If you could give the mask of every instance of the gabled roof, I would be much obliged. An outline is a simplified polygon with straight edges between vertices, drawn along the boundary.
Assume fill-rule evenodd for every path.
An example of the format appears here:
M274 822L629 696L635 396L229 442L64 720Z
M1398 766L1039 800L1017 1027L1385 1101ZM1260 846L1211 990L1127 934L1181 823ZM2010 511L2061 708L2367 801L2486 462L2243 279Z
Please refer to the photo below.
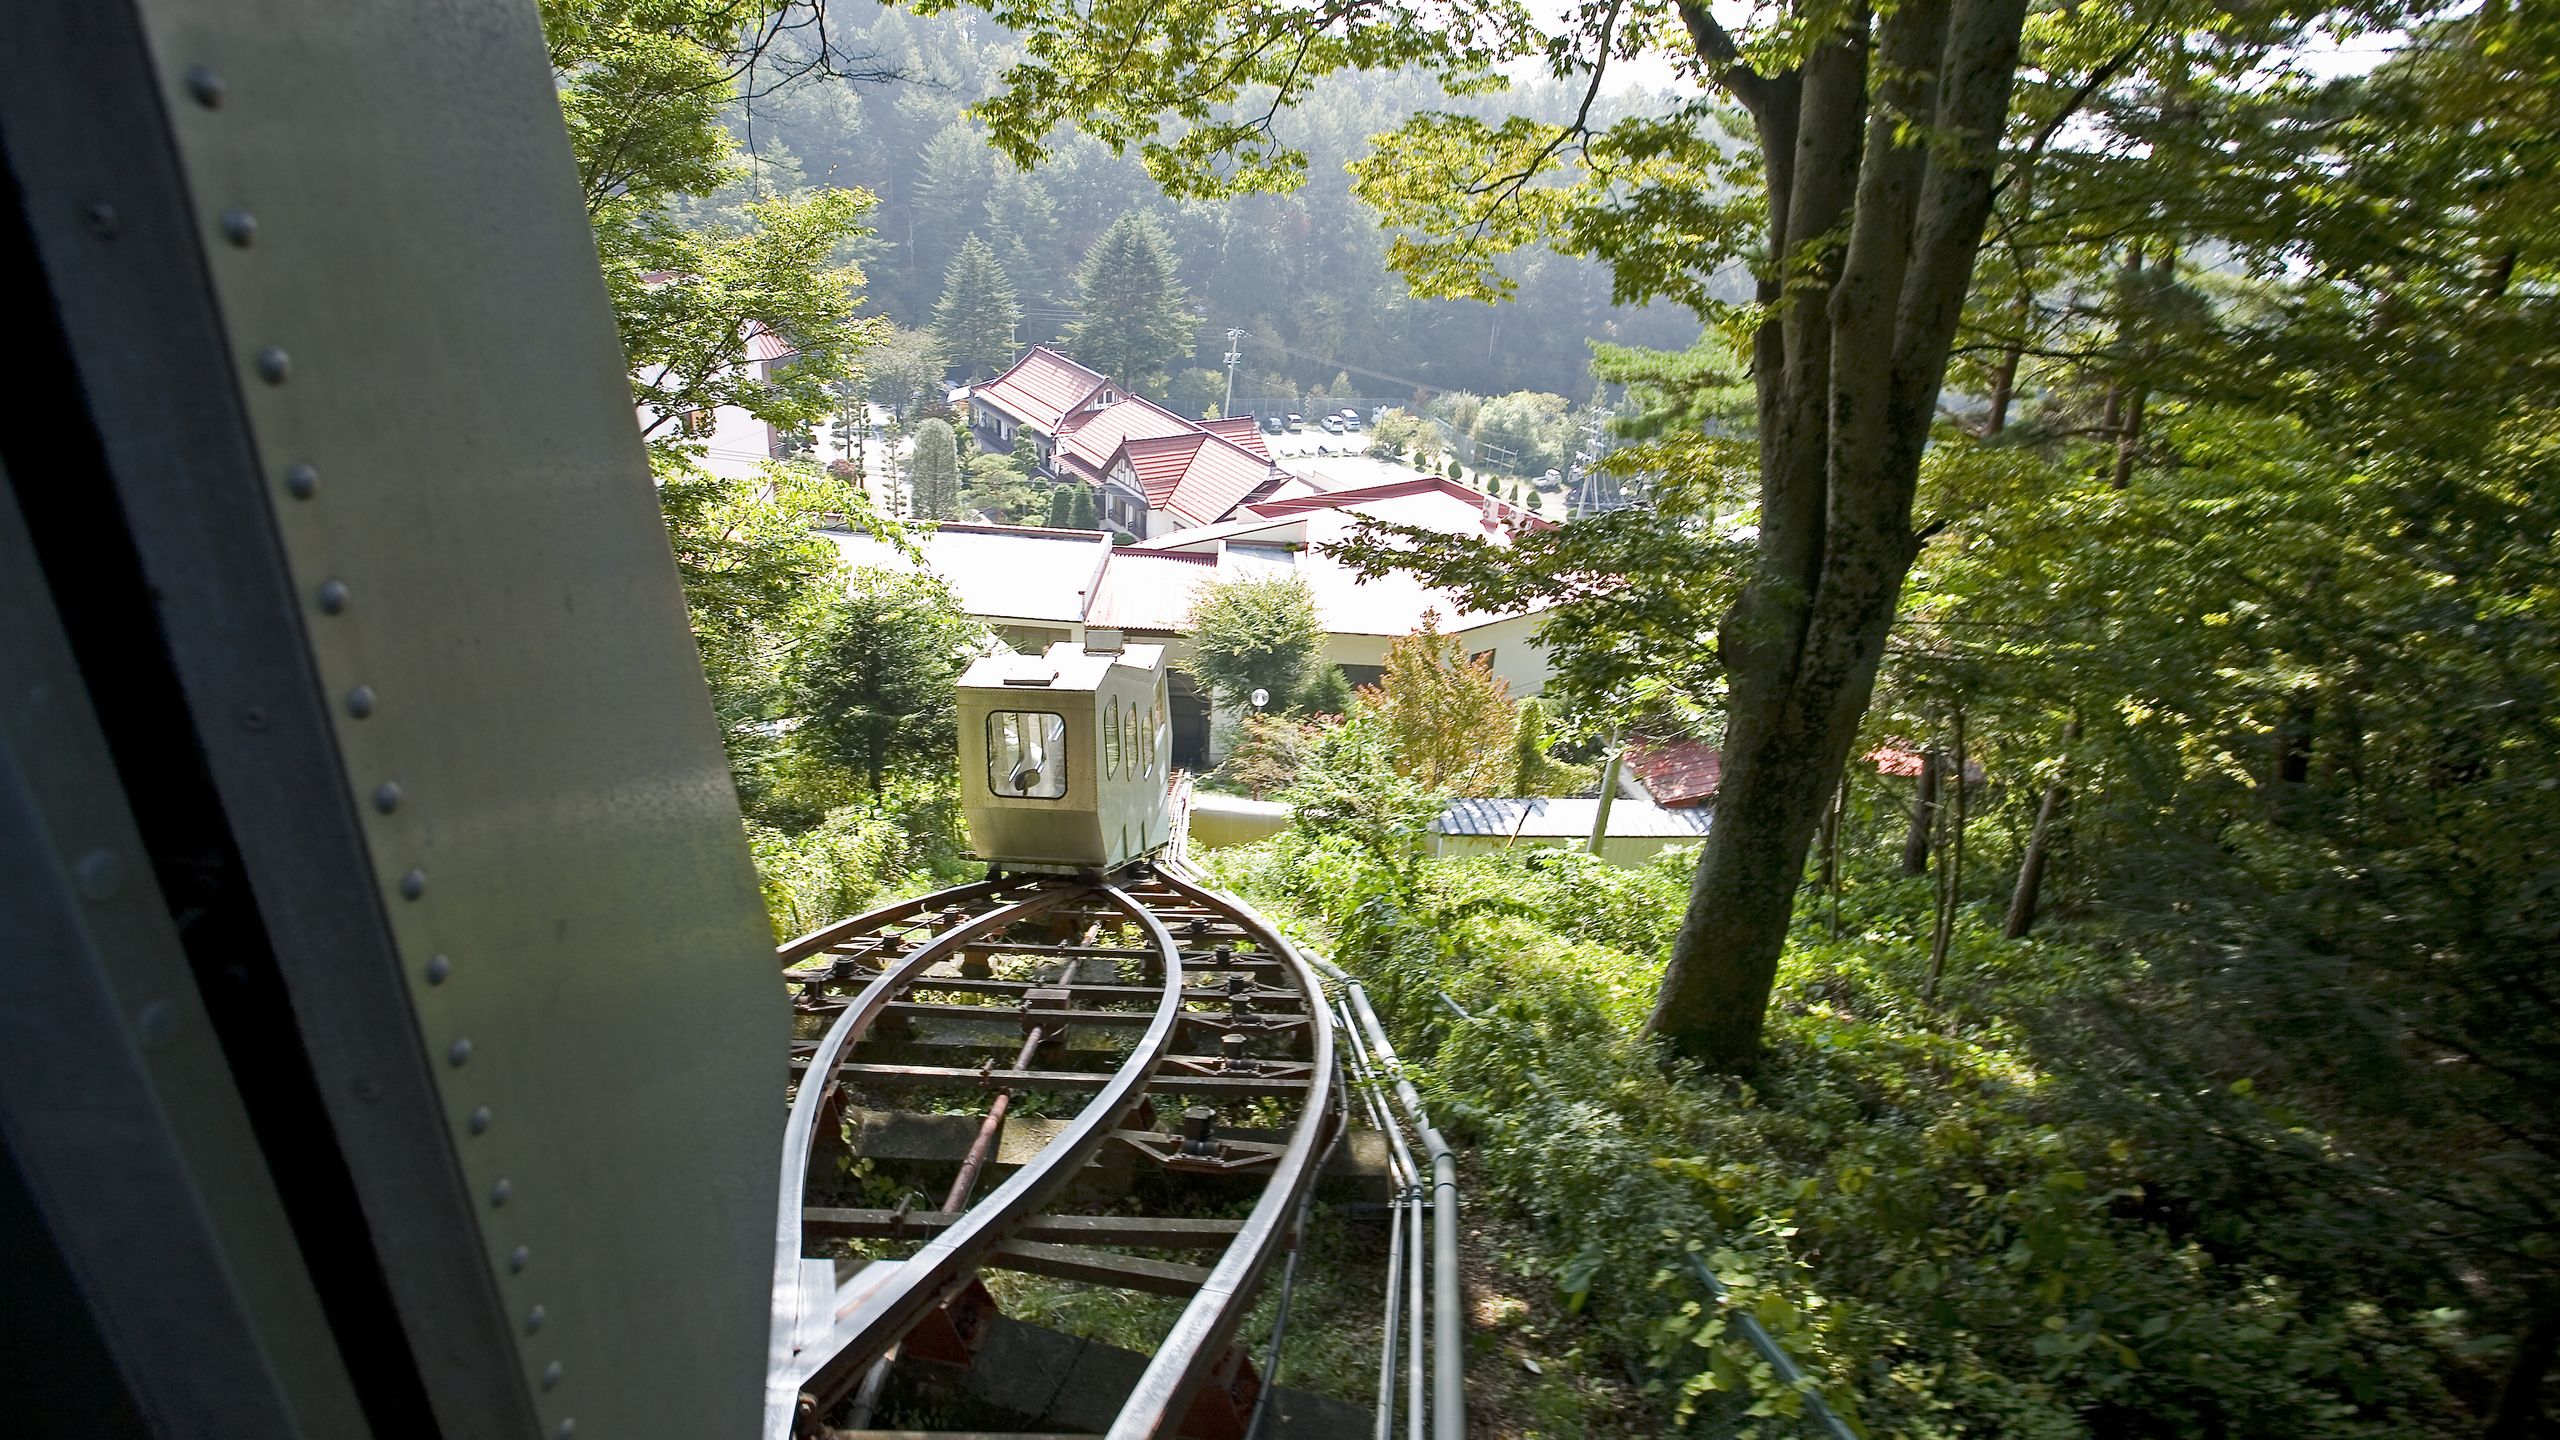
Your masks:
M1106 376L1044 346L1035 346L1006 371L974 389L972 398L986 401L1021 423L1056 436L1067 416L1080 410L1109 382Z
M1203 442L1197 447L1163 507L1178 520L1193 525L1214 522L1226 516L1272 478L1268 459L1213 433L1204 433Z
M1677 739L1666 741L1642 741L1628 746L1626 761L1652 799L1663 807L1693 807L1713 798L1721 782L1721 755L1715 748L1695 739Z
M1100 482L1123 441L1200 433L1199 426L1141 397L1129 396L1098 410L1080 410L1066 416L1057 435L1056 457L1090 481Z
M1120 446L1151 508L1165 509L1200 449L1213 438L1196 428L1189 432L1129 439Z
M1268 462L1272 457L1255 417L1250 414L1200 422L1203 428L1233 443Z

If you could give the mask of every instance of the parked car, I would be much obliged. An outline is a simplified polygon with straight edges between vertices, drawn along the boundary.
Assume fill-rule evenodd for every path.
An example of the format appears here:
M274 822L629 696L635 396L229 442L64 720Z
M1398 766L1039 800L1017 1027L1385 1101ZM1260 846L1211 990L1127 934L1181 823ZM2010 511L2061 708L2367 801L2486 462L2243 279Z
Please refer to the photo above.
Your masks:
M1325 415L1321 421L1321 428L1327 432L1337 434L1343 433L1344 427L1342 420L1338 415Z
M1346 407L1339 412L1339 416L1346 430L1357 429L1361 427L1361 418L1356 408Z
M1302 431L1304 423L1304 417L1296 413L1291 413L1286 416L1286 429L1292 433Z
M1260 428L1264 433L1275 435L1283 433L1285 427L1282 418L1275 417L1264 417L1260 422Z

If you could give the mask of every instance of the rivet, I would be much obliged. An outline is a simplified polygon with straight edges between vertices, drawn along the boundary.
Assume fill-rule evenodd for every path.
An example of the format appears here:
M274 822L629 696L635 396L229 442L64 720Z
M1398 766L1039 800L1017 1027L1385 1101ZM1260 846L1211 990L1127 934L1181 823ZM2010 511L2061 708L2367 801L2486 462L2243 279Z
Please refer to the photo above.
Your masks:
M83 856L74 869L77 887L85 897L94 900L104 900L116 894L123 882L125 866L122 858L112 850L100 849Z
M518 1245L509 1253L508 1264L510 1273L520 1273L529 1265L530 1254L528 1246Z
M236 247L247 248L253 243L257 229L257 221L251 213L243 209L233 208L225 211L220 220L220 227L226 239Z
M120 213L114 205L101 201L90 204L84 213L84 222L91 233L100 239L109 239L118 234L121 228Z
M315 468L307 463L297 463L287 468L284 479L287 490L296 499L308 500L316 494L319 481Z
M225 97L227 88L224 81L208 66L197 64L188 68L185 78L189 93L206 109L219 108Z
M492 1121L492 1113L488 1106L484 1105L475 1108L468 1118L468 1128L471 1134L476 1135L484 1134L489 1128Z
M473 1049L472 1043L466 1036L452 1042L448 1049L448 1060L452 1066L459 1067L465 1064L471 1056Z
M430 957L424 968L424 977L429 985L441 985L448 979L452 969L449 957L443 954L437 954Z
M492 1186L489 1203L494 1207L503 1207L512 1196L512 1188L510 1180L501 1178Z
M404 899L414 901L422 897L426 886L426 877L422 869L411 869L403 874L399 883L399 890Z
M562 1377L563 1368L560 1362L554 1361L547 1364L540 1377L540 1385L543 1390L548 1391L556 1387Z
M321 583L316 593L317 604L324 613L334 615L342 613L345 609L349 598L348 588L343 581L332 579Z
M379 813L389 814L397 810L403 798L401 787L396 782L386 781L378 785L373 795L373 804Z
M544 1306L534 1305L528 1312L525 1319L525 1329L528 1334L537 1333L542 1329L547 1319L547 1312Z
M166 1000L156 1000L146 1004L137 1014L135 1025L138 1041L145 1049L156 1050L164 1047L174 1039L179 1019L175 1004Z
M266 345L258 351L255 363L259 376L271 385L282 384L290 377L291 363L289 355L280 346Z
M358 685L349 691L345 700L345 707L350 715L359 719L368 717L375 711L376 695L369 686Z

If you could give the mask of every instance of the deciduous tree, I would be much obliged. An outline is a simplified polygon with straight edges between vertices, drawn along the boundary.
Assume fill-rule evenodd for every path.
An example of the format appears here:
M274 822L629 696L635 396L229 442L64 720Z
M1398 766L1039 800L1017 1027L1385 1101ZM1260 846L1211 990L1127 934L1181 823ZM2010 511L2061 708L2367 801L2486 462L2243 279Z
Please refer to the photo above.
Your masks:
M1267 708L1280 708L1301 689L1324 639L1312 592L1303 578L1291 574L1262 577L1246 576L1201 587L1188 620L1197 652L1189 667L1219 705L1236 710L1252 709L1250 697L1257 689L1268 694Z

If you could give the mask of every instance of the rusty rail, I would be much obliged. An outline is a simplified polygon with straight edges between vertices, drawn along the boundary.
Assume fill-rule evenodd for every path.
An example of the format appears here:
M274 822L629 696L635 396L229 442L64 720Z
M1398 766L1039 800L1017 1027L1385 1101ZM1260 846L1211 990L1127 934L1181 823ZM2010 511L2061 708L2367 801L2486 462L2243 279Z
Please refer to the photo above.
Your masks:
M913 1336L928 1318L946 1334L963 1308L989 1304L975 1277L1000 1268L1137 1292L1188 1298L1109 1431L1122 1439L1217 1432L1200 1414L1251 1417L1260 1382L1236 1340L1266 1277L1294 1248L1307 1200L1339 1129L1332 1008L1311 966L1243 904L1141 864L1113 878L990 880L896 903L800 937L778 950L805 1012L837 1011L821 1039L795 1042L789 1072L796 1078L777 1221L766 1440L817 1433L832 1412L865 1426L893 1367L950 1355ZM811 1156L842 1140L846 1097L919 1093L990 1095L958 1181L936 1211L810 1208ZM1262 1186L1242 1219L1043 1215L1043 1206L1109 1147L1175 1177ZM1047 1144L981 1197L977 1171L991 1165L1017 1095L1091 1096ZM1191 1106L1278 1103L1297 1112L1286 1132L1261 1140L1216 1134L1213 1110L1190 1108L1176 1134L1146 1123L1150 1094ZM839 1281L834 1260L807 1256L808 1247L856 1239L921 1244L903 1259L873 1260ZM979 1020L1020 1024L1022 1034L970 1065L898 1063L918 1057L882 1051L909 1038L924 1056L993 1045ZM1113 1246L1216 1249L1205 1266L1113 1252ZM1206 1040L1213 1054L1176 1054L1185 1041Z

